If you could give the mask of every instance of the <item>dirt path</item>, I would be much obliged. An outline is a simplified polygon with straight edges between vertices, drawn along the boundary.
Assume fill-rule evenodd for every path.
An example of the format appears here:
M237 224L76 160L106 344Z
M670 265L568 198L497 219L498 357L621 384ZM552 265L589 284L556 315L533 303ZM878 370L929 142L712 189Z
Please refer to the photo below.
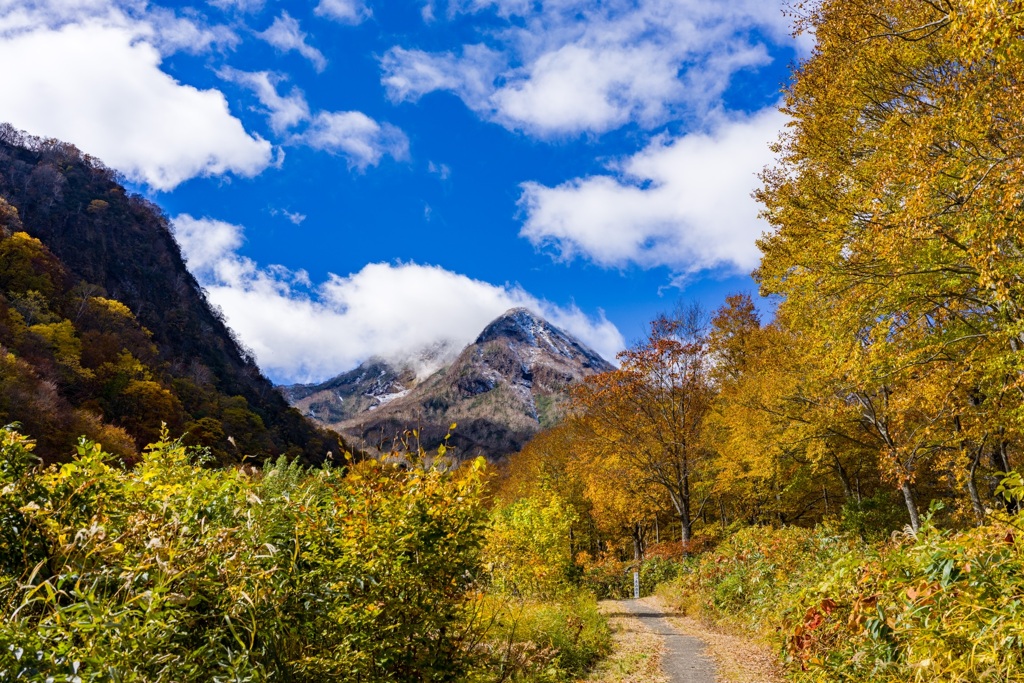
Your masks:
M588 678L580 683L668 683L661 670L661 660L664 650L662 639L649 628L642 620L637 618L618 601L601 601L600 608L607 618L613 634L613 651L608 657L601 661Z
M624 611L628 611L662 639L664 650L661 662L661 667L669 683L716 683L714 662L705 654L705 643L699 638L681 633L670 622L658 604L648 600L626 600L618 603Z
M606 601L602 606L615 632L616 652L587 683L633 682L696 683L781 683L782 679L774 653L769 649L744 637L723 633L682 615L668 612L657 598L646 598L641 600Z

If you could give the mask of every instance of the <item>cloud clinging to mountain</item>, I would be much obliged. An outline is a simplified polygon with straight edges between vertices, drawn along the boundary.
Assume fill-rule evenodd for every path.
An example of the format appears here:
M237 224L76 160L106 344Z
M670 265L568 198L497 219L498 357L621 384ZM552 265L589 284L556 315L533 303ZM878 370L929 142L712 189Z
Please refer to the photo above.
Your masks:
M180 215L173 220L175 233L192 271L208 293L211 302L223 309L229 324L252 349L264 371L279 382L317 381L349 369L372 355L397 358L444 343L459 348L472 341L486 324L510 308L527 307L574 335L610 360L626 343L617 328L602 315L591 318L574 306L561 307L534 296L517 285L488 283L436 266L411 263L371 263L346 276L332 275L325 281L314 285L304 272L294 272L279 266L264 267L236 252L245 237L243 227L207 218Z

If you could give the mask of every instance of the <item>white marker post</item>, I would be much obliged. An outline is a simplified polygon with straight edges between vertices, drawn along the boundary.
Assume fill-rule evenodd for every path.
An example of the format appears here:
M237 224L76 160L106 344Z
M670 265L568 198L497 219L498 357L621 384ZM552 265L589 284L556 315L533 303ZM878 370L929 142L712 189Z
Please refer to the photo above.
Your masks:
M633 587L634 599L639 599L640 595L640 586L639 573L638 569L634 569L633 574Z

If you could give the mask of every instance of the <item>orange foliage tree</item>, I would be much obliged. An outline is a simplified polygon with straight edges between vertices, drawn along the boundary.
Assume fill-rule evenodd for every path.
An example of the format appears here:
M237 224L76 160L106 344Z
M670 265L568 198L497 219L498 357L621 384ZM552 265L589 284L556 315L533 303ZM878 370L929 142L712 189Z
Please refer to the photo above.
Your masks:
M697 306L682 308L672 317L662 316L653 322L648 337L636 346L620 354L621 369L587 378L574 392L571 404L587 429L587 438L601 445L592 451L600 456L593 471L615 474L610 480L613 490L630 492L634 496L632 505L639 509L663 496L668 500L681 526L684 549L692 539L694 520L707 500L705 489L711 452L706 439L705 426L715 394L711 379L706 314Z

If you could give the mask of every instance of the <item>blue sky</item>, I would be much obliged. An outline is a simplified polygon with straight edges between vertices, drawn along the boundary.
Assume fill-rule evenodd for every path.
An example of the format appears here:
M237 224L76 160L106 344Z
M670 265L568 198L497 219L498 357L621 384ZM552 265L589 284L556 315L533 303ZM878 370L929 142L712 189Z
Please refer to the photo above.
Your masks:
M697 299L713 309L732 291L756 291L748 274L758 261L754 241L764 228L749 194L785 119L774 109L790 67L808 48L792 39L780 4L761 0L451 0L198 0L172 3L135 0L0 0L0 67L6 75L0 118L30 133L67 140L124 173L132 187L155 201L171 219L191 269L269 375L278 382L323 380L374 354L392 358L427 348L454 349L467 342L492 318L514 305L530 306L609 357L644 332L648 320L683 299Z

